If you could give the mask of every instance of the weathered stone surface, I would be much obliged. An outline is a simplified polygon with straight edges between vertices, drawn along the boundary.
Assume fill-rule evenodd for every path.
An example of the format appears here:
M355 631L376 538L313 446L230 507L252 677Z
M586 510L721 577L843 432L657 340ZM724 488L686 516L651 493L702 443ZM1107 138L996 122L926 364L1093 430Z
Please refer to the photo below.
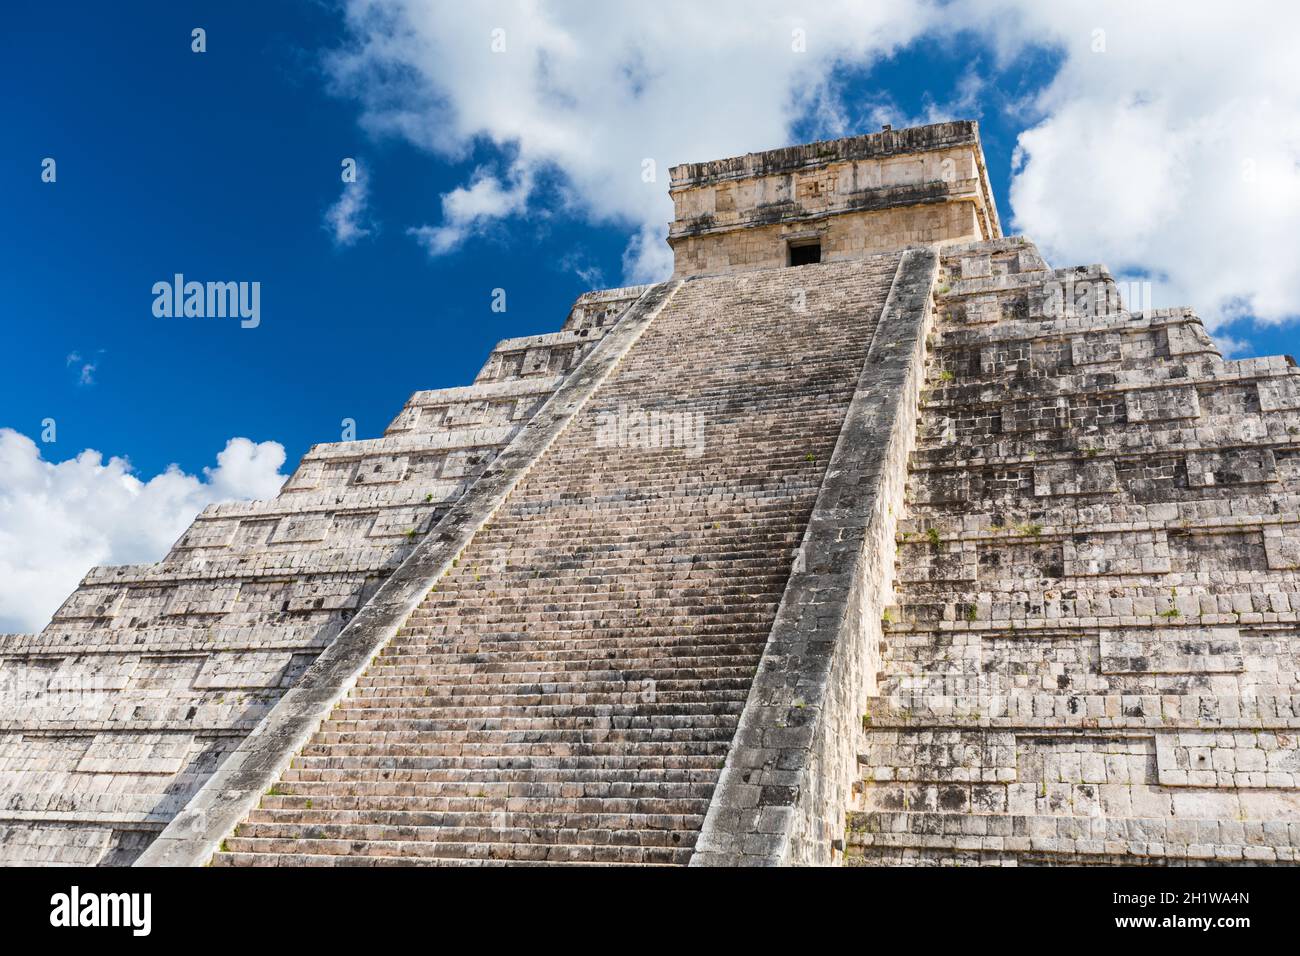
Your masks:
M359 682L377 651L391 643L434 584L459 563L471 541L588 402L676 292L678 284L670 283L646 288L611 329L492 463L343 629L233 753L203 785L139 859L139 865L194 865L208 862L225 844L225 837L272 792L294 756L309 744L321 723Z
M428 593L357 678L320 709L327 715L280 774L262 782L257 803L236 827L209 840L219 865L358 862L684 863L689 860L784 584L874 334L894 345L898 336L876 324L897 271L897 255L685 282L545 451L455 556L422 582ZM740 841L751 852L760 837L787 829L796 768L771 767L752 806L756 830ZM825 520L836 521L854 505L862 468L852 467ZM804 552L830 587L850 578L835 555ZM788 722L764 733L770 747L791 734ZM166 833L142 862L161 862ZM856 747L844 754L845 792ZM891 380L882 372L876 388L890 396ZM232 789L219 773L210 788ZM840 817L838 798L824 816ZM816 657L815 639L801 653Z
M819 243L822 261L855 259L911 245L998 236L1000 231L974 122L953 122L793 147L721 160L677 166L671 170L675 217L668 236L675 253L676 276L729 273L786 266L790 244Z
M943 272L949 276L909 480L896 601L887 621L877 692L867 701L861 789L849 813L849 863L927 865L963 864L1296 862L1300 833L1295 743L1300 726L1300 659L1292 637L1298 617L1297 486L1294 472L1296 371L1280 357L1224 362L1188 309L1129 315L1098 270L1053 270L1015 251L1029 243L1011 239L944 249ZM1062 288L1087 275L1092 307L1061 308ZM979 314L1001 314L1000 321L971 320L969 301L979 299ZM1012 302L1027 292L1030 306L1018 320ZM1000 289L963 287L974 275Z

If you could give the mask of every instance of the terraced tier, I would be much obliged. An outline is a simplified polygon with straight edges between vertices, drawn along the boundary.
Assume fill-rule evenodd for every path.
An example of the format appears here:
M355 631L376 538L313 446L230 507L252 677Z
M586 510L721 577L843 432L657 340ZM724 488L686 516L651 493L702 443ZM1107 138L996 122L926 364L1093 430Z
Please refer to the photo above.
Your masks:
M888 612L877 693L868 701L861 787L849 817L848 862L927 865L963 864L1295 862L1300 841L1300 595L1295 571L1300 567L1300 377L1288 358L1224 361L1190 310L1129 313L1102 267L1050 271L1027 241L1010 239L946 248L944 291L908 488L908 515L899 537L896 602Z

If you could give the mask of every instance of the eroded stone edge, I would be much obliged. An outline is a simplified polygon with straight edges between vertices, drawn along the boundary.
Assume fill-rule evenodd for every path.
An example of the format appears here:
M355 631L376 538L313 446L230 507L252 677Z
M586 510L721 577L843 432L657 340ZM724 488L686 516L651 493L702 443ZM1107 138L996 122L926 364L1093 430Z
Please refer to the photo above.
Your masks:
M834 843L843 837L844 815L854 781L861 734L861 704L874 685L883 611L892 593L896 525L903 506L908 457L914 441L938 252L932 248L903 251L826 474L693 855L691 866L824 865L835 863Z

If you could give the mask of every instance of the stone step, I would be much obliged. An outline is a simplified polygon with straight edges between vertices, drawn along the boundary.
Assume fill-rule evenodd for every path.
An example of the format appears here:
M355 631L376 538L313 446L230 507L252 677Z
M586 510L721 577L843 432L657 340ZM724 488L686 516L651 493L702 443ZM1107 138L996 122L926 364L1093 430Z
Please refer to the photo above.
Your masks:
M525 659L537 652L556 655L555 660L582 659L575 655L588 654L591 660L616 660L622 655L633 656L683 649L690 650L699 649L699 653L723 652L763 646L759 637L746 630L739 630L733 626L713 624L695 629L691 634L635 632L625 635L616 646L595 637L518 635L508 636L489 634L473 639L460 639L453 642L433 641L427 632L432 628L404 628L378 660L386 661L390 653L399 656L410 653L460 659L467 654L491 655L500 660ZM744 641L735 640L737 634L749 637Z
M428 827L448 827L452 830L500 826L506 818L512 827L549 827L563 829L628 830L640 825L662 830L683 830L696 825L708 808L708 799L674 800L657 797L511 797L469 796L417 801L393 797L384 801L361 800L317 806L314 801L304 799L301 806L264 806L251 812L239 830L239 836L274 836L298 827L348 827L381 827L400 831Z
M327 736L313 739L312 747L331 742L372 742L384 745L427 742L484 741L484 734L523 733L548 735L539 739L554 739L554 734L580 730L604 738L608 732L653 728L662 735L685 727L730 727L743 707L744 698L689 705L656 704L651 707L641 706L637 695L628 694L625 701L593 703L578 699L571 702L559 700L528 707L529 716L510 716L519 706L485 705L477 707L448 707L425 711L392 711L402 716L385 718L375 714L355 720L350 714L335 715Z
M713 786L709 783L646 781L540 781L519 770L516 782L494 775L482 780L463 779L414 783L359 782L342 785L337 781L283 781L276 794L262 798L259 812L281 810L312 810L320 812L339 810L401 810L459 812L490 807L497 810L502 802L528 801L550 807L549 801L625 801L641 808L624 807L610 812L658 813L663 812L704 813ZM665 806L682 801L692 802L692 809L666 811Z
M377 714L398 709L478 708L489 704L534 707L563 700L565 704L600 703L599 698L607 696L614 702L634 692L638 701L677 707L743 698L757 663L756 659L751 666L726 677L700 681L660 681L650 677L626 677L586 682L564 682L528 681L456 685L424 686L415 679L411 685L392 687L368 686L364 692L355 692L339 704L339 719L352 719L361 712Z
M742 676L757 660L762 647L752 645L749 653L735 653L739 648L723 647L713 655L694 653L666 657L656 648L639 657L626 653L618 659L562 658L550 657L543 663L522 655L499 653L488 656L468 648L458 654L461 662L453 663L449 654L436 659L432 654L403 653L383 655L357 683L358 687L452 686L467 687L481 685L555 682L576 676L614 681L647 678L662 680L712 679Z
M572 730L546 735L530 732L488 732L451 738L445 742L434 739L386 744L376 741L343 742L327 739L322 744L308 743L297 758L305 762L313 758L329 759L366 758L382 752L384 759L395 761L456 756L532 758L554 756L577 757L599 757L625 755L634 760L691 756L725 755L732 731L731 727L678 728L665 731L625 729L606 732Z
M757 642L742 644L726 640L726 635L718 635L718 640L708 643L683 641L675 646L647 641L637 646L624 645L595 655L579 641L539 641L531 639L445 645L429 643L422 648L411 643L375 659L374 673L366 676L379 680L388 676L403 684L405 676L418 670L433 670L446 681L472 675L478 680L491 681L497 673L504 680L527 673L559 675L572 672L589 673L606 669L612 673L641 672L652 673L679 668L729 669L746 666L761 654L764 645ZM537 661L530 644L580 645L551 650L545 661Z
M426 846L419 844L390 844L386 849L397 851L382 856L350 853L347 845L304 840L297 847L297 851L278 852L267 849L272 841L226 840L230 848L213 856L212 866L383 866L545 865L549 866L602 865L630 865L643 866L686 865L692 851L688 848L648 847L621 845L536 844L472 842ZM252 849L237 852L235 845Z
M576 684L469 687L458 692L450 688L428 689L420 694L378 693L354 693L339 705L333 716L339 720L382 719L383 714L404 710L414 718L456 710L500 709L527 707L530 713L549 706L595 707L635 700L638 708L649 702L655 716L668 716L675 712L690 712L701 707L744 700L752 674L725 681L702 682L681 688L665 687L644 681L594 682L590 685Z
M375 668L356 683L356 693L368 696L407 696L406 690L413 687L452 693L477 693L485 686L504 688L535 686L600 689L589 685L598 684L613 689L634 680L654 679L661 689L671 692L690 689L697 681L718 689L733 686L737 678L747 684L758 655L730 656L722 659L722 666L713 666L719 658L698 657L661 661L658 666L646 666L628 659L625 666L613 666L606 660L570 662L568 667L545 661L545 670L539 662L529 662L527 670L511 667L507 664L491 665L485 661L463 665L463 670L459 672L445 664L397 665L391 662L402 658L392 658Z
M633 754L644 748L672 753L700 749L730 739L736 717L709 715L675 720L671 717L644 718L640 725L611 718L604 727L600 718L574 718L561 721L519 719L520 726L491 727L461 726L454 720L442 721L445 726L419 730L351 730L344 728L319 731L303 748L302 755L365 753L367 748L382 748L391 755L449 753L459 751L481 751L498 746L502 753L510 753L512 748L565 748L580 752L600 752L600 748L624 746Z
M481 825L439 825L417 826L327 824L303 826L242 823L227 843L230 852L248 851L254 843L272 852L306 851L326 847L352 855L443 855L436 852L436 846L476 842L518 844L570 844L586 839L592 844L688 849L694 844L695 832L702 820L696 818L625 815L576 815L549 817L540 814L535 826L528 823L526 814L519 814L521 826L495 825L486 821Z
M536 774L538 779L555 779L557 775L573 774L573 779L585 779L594 774L598 780L613 774L620 779L627 774L675 779L682 775L703 775L709 779L720 766L714 754L673 751L657 754L646 753L616 752L609 754L466 755L462 756L412 755L321 756L296 755L286 773L285 780L404 780L419 781L449 773Z
M471 588L472 597L426 604L418 616L412 615L412 627L472 619L477 624L517 621L527 617L536 620L539 611L554 617L560 630L567 619L599 616L613 609L640 608L644 614L666 615L678 618L703 615L739 618L768 610L776 602L770 591L782 584L781 575L745 578L743 584L733 584L731 600L720 600L711 596L683 597L680 604L672 600L673 584L682 593L705 587L707 568L684 563L654 576L657 580L652 590L596 591L594 584L587 593L557 593L543 586L515 589L499 584ZM727 566L727 572L744 571L749 565L748 561L736 560ZM575 572L586 578L588 569L578 567ZM789 550L788 557L794 558L794 550Z

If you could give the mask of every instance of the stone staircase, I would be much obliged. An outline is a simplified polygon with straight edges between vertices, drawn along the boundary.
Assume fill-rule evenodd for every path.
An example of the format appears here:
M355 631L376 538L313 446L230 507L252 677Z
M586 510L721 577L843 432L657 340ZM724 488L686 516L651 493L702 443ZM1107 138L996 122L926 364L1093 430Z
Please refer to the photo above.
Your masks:
M1300 657L1295 637L1300 611L1295 571L1300 565L1300 377L1285 357L1224 361L1188 310L1126 311L1110 276L1100 266L1051 271L1025 240L1006 239L944 249L940 313L908 488L909 517L900 531L896 606L888 610L878 690L866 705L861 785L848 818L848 862L859 864L1171 864L1296 861L1300 833Z
M41 634L0 635L0 864L122 865L131 863L240 744L444 514L448 512L645 288L635 287L584 294L559 333L500 341L472 386L416 392L381 438L313 445L275 499L208 506L162 560L152 565L93 568Z
M899 259L894 253L861 261L759 271L738 277L698 277L685 282L604 382L370 665L251 815L222 844L216 865L547 863L686 864L695 842Z

